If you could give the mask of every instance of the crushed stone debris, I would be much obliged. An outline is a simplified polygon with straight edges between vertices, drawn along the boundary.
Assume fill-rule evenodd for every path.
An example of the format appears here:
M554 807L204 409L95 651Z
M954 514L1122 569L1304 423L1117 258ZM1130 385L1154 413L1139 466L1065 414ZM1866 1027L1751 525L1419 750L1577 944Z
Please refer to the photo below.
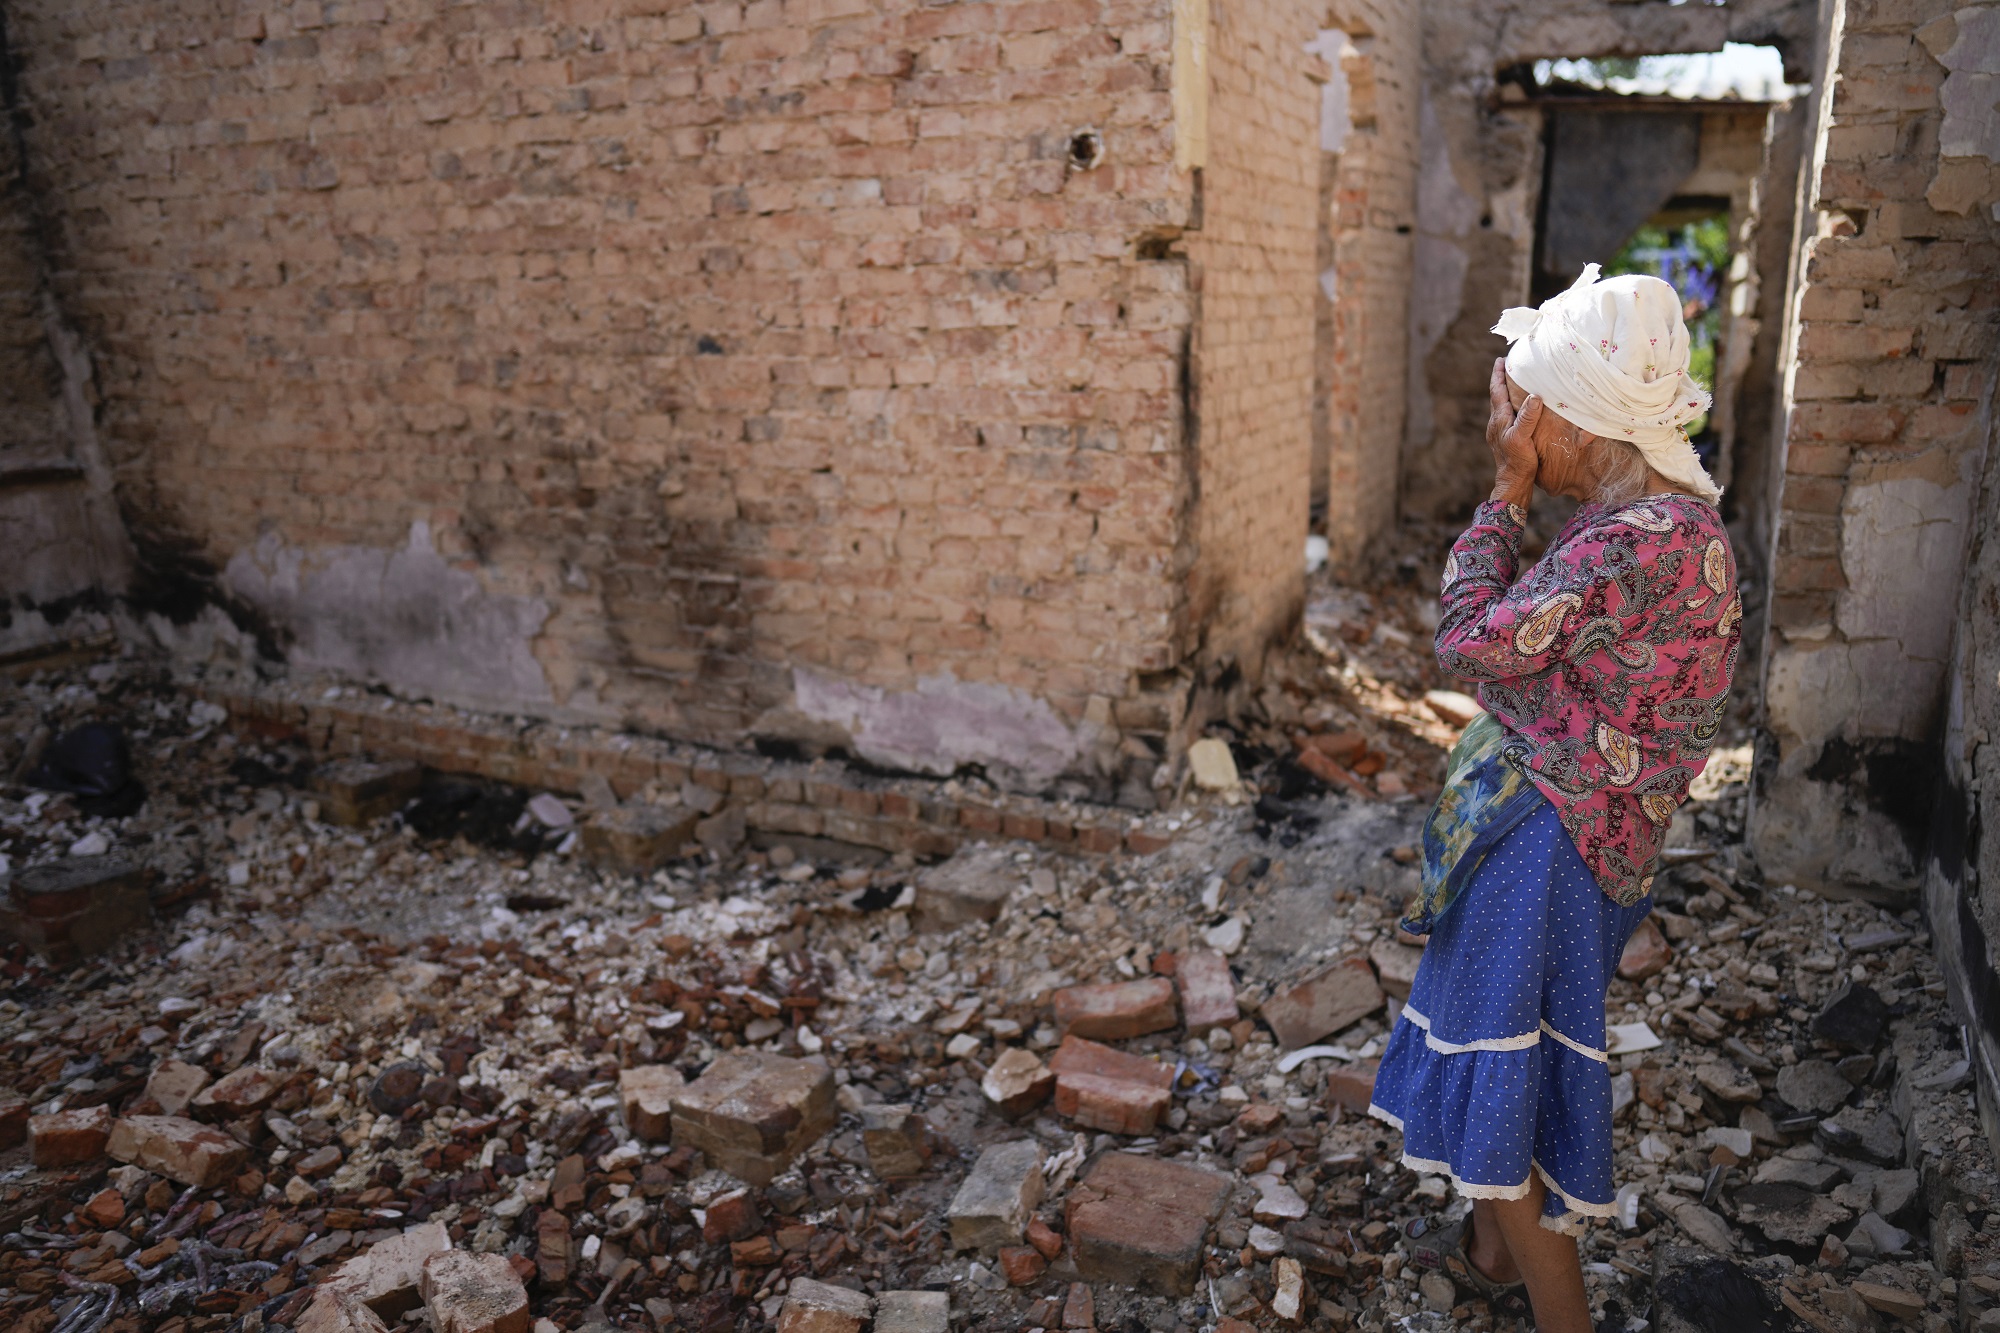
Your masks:
M691 841L647 874L601 869L574 837L590 803L482 783L396 780L401 805L370 820L333 806L305 750L233 735L155 666L131 659L0 686L11 744L102 721L122 729L144 805L122 812L28 785L22 754L0 755L0 848L14 877L91 853L142 868L151 919L74 959L14 941L0 955L0 1323L26 1333L317 1329L1145 1328L1500 1329L1512 1322L1406 1266L1395 1242L1407 1221L1462 1211L1445 1182L1401 1167L1396 1133L1360 1113L1419 942L1397 937L1425 797L1466 706L1424 662L1421 601L1396 583L1315 593L1307 641L1213 771L1172 797L1181 836L1155 855L1076 856L1014 843L966 848L956 871L903 858L843 860L830 844L713 850ZM1740 843L1748 747L1726 747L1676 824L1643 954L1610 989L1620 1214L1582 1241L1593 1309L1608 1328L1686 1326L1972 1327L2000 1300L2000 1213L1964 1050L1918 917L1765 884Z

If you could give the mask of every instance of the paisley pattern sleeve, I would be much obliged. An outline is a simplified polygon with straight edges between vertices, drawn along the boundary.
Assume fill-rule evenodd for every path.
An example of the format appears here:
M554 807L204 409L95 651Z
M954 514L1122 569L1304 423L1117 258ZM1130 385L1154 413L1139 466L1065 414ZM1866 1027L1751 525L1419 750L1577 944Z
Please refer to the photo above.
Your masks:
M1486 681L1533 674L1549 666L1558 645L1577 620L1585 600L1582 590L1591 581L1587 549L1580 544L1559 544L1521 583L1515 584L1524 519L1517 507L1490 501L1480 506L1472 524L1455 544L1446 565L1441 594L1441 617L1435 640L1436 655L1444 670L1468 680Z

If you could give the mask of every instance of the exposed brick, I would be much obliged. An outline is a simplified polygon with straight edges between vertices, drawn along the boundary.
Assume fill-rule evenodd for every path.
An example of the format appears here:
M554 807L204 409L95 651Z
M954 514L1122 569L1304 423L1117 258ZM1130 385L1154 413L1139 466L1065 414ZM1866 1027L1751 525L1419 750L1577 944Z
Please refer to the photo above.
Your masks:
M1171 1093L1166 1089L1089 1074L1069 1073L1058 1076L1055 1092L1056 1112L1072 1119L1081 1127L1126 1135L1152 1134L1170 1105Z
M1049 1060L1048 1067L1057 1074L1085 1074L1168 1089L1172 1086L1173 1075L1171 1066L1148 1057L1118 1050L1072 1034L1064 1038L1056 1053Z
M1327 1090L1330 1101L1349 1111L1365 1114L1371 1102L1378 1061L1366 1061L1337 1067L1330 1071L1327 1077Z
M117 856L71 857L19 870L10 877L0 901L0 936L11 936L52 962L63 963L102 951L129 934L147 928L152 919L144 869Z
M874 1103L862 1107L862 1142L871 1166L877 1176L887 1179L913 1177L922 1173L929 1164L932 1153L931 1133L924 1119L908 1107Z
M188 1108L196 1118L209 1121L237 1120L262 1112L276 1099L283 1087L282 1081L272 1073L256 1066L243 1066L203 1089L191 1101Z
M31 1159L38 1168L53 1169L90 1162L105 1154L115 1118L109 1108L101 1106L33 1116L28 1120L27 1131Z
M1190 1033L1204 1033L1215 1027L1234 1023L1238 1017L1235 983L1226 956L1212 950L1194 950L1179 956L1175 966L1174 979L1179 992L1183 1022Z
M763 1228L763 1220L755 1198L750 1190L738 1189L713 1196L704 1211L701 1236L708 1244L718 1244L746 1239Z
M628 1068L619 1072L619 1095L623 1119L629 1131L639 1140L664 1143L670 1137L672 1100L684 1088L685 1080L677 1068L665 1065Z
M1163 978L1147 978L1133 981L1071 987L1058 990L1053 997L1054 1018L1059 1031L1087 1038L1125 1039L1174 1027L1178 1021L1173 984Z
M1279 990L1263 1003L1259 1012L1286 1049L1297 1049L1342 1028L1381 1007L1384 996L1366 956L1357 952L1326 965L1303 979Z
M1369 960L1375 969L1379 985L1386 994L1404 1000L1408 999L1424 950L1420 947L1402 944L1392 936L1376 941L1370 946Z
M823 1063L761 1053L736 1051L723 1053L673 1100L672 1137L675 1144L702 1151L711 1164L753 1185L765 1185L834 1124L832 1071Z
M406 1229L403 1233L377 1242L367 1250L343 1263L315 1295L315 1301L336 1291L352 1295L382 1319L392 1323L422 1304L420 1285L424 1262L431 1256L451 1249L451 1240L443 1222L426 1222Z
M650 873L681 852L694 835L698 817L686 809L639 804L593 814L581 827L580 836L585 854L596 866L620 874L634 875Z
M127 1116L114 1124L106 1150L114 1159L135 1165L186 1185L212 1189L232 1178L246 1162L249 1149L225 1132L189 1119L166 1116Z
M168 1115L178 1115L184 1112L197 1094L209 1085L212 1076L206 1070L175 1058L169 1057L159 1062L148 1076L145 1092Z
M1186 1296L1193 1291L1209 1226L1220 1213L1233 1185L1220 1173L1165 1160L1111 1152L1101 1157L1065 1201L1066 1227L1078 1273L1087 1281L1106 1281L1170 1296Z
M323 816L330 822L353 827L364 826L398 809L416 793L421 781L421 770L414 764L401 761L379 762L349 758L323 765L313 774L313 789L319 794Z

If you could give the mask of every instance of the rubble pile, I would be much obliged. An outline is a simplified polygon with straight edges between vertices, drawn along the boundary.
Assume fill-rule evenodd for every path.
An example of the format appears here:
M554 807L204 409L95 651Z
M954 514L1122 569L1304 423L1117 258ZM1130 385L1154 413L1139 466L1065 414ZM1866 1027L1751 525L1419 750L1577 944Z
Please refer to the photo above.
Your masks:
M236 736L140 663L36 678L6 696L15 783L0 790L11 934L0 978L0 1325L29 1333L601 1329L1496 1329L1490 1311L1408 1268L1395 1242L1405 1221L1458 1208L1445 1181L1400 1168L1398 1136L1365 1114L1374 1066L1423 947L1394 926L1414 879L1423 745L1448 743L1454 727L1415 674L1399 721L1372 716L1360 750L1336 738L1368 710L1352 690L1304 693L1223 750L1232 770L1186 792L1182 836L1154 856L1073 856L1013 842L974 846L931 866L804 839L726 853L689 848L639 876L593 868L586 801L374 771L330 776L302 750ZM1917 919L1764 884L1737 847L1745 754L1729 751L1677 826L1652 925L1637 937L1609 999L1621 1190L1617 1215L1584 1241L1594 1304L1612 1328L1964 1328L2000 1325L2000 1217L1963 1051ZM39 751L92 720L122 725L145 801L129 810L28 784ZM1374 752L1404 766L1298 789L1279 798L1299 755ZM1408 771L1405 800L1380 789L1388 771Z

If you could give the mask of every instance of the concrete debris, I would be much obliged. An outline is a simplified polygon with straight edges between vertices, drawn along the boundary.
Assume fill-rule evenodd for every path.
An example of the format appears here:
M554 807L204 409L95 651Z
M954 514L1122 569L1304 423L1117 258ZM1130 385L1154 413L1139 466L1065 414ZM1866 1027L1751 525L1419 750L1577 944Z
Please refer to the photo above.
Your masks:
M1279 798L1299 747L1286 737L1239 775L1240 803L1195 795L1173 845L1146 858L993 843L927 867L802 837L713 855L692 843L643 872L558 849L516 790L458 793L449 835L427 834L437 788L358 828L328 823L324 795L268 776L312 771L298 751L245 739L161 773L138 754L149 805L117 821L0 792L15 865L58 862L86 831L145 859L160 923L65 971L16 942L1 958L0 1141L31 1145L0 1187L0 1324L51 1333L70 1276L114 1288L138 1327L202 1333L254 1312L264 1328L362 1333L403 1326L771 1328L1305 1328L1380 1333L1430 1320L1501 1333L1492 1313L1403 1268L1394 1242L1403 1221L1459 1206L1444 1182L1402 1169L1398 1135L1365 1114L1397 998L1422 956L1394 927L1415 879L1419 805L1312 788ZM1583 1240L1594 1311L1701 1328L1653 1277L1669 1250L1732 1266L1714 1271L1799 1321L1977 1319L2000 1305L1994 1176L1918 918L1769 887L1725 840L1661 871L1655 913L1671 952L1613 983L1607 1012L1620 1208ZM1346 767L1402 751L1331 716L1302 730ZM586 804L579 835L614 811L696 809L675 789Z
M420 1290L434 1333L529 1333L532 1324L527 1294L520 1275L504 1256L496 1254L475 1254L454 1248L430 1255L421 1266Z
M954 1249L996 1254L1001 1247L1019 1244L1024 1239L1027 1222L1044 1195L1043 1150L1033 1139L1023 1139L994 1145L983 1151L951 1200L946 1213Z

